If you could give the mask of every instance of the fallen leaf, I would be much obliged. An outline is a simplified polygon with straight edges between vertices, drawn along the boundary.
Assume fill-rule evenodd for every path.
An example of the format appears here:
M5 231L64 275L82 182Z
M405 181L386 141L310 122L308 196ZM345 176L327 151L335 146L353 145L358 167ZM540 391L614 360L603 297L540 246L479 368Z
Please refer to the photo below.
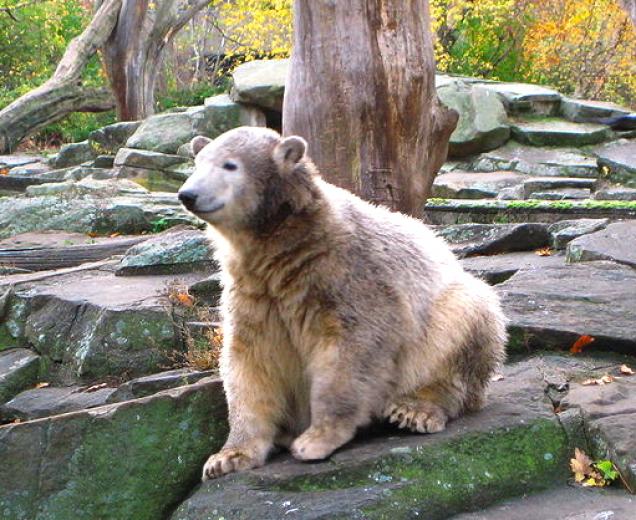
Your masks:
M94 238L98 236L99 235L95 232L88 232L87 235L88 236L92 238Z
M581 382L581 385L585 386L596 385L602 385L609 384L615 381L614 377L608 374L606 374L601 377L597 379L587 379Z
M492 376L491 379L492 382L497 382L503 380L504 378L503 374L496 374Z
M107 383L100 383L91 386L86 389L85 392L90 393L90 392L94 392L100 389L107 387Z
M8 175L9 173L9 169L3 168L4 169L0 169L0 175Z
M109 235L110 238L115 238L121 235L121 233L120 232L116 232Z
M544 248L537 249L534 253L540 256L550 256L554 253L553 252L550 248L551 247L542 247Z
M187 293L180 293L176 295L179 302L180 303L185 306L190 307L194 305L194 298L190 295Z
M41 382L37 384L36 384L35 388L38 389L45 388L50 386L50 383L48 382Z
M595 341L594 337L587 335L582 335L574 342L570 349L570 353L577 354L582 352L583 348Z
M583 451L578 448L575 448L575 457L570 460L570 467L573 473L576 482L582 482L585 478L592 470L591 464L592 462L590 458Z
M619 370L621 374L626 375L632 375L635 373L634 370L627 365L626 364L622 364Z

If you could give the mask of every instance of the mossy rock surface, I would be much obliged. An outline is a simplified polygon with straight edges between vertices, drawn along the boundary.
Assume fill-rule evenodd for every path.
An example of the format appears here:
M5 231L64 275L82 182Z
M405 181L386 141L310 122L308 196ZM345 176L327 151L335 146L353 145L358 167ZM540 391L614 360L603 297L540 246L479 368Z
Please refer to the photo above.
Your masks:
M328 461L316 464L302 464L285 456L260 469L221 478L204 484L175 511L171 520L259 518L265 520L294 515L306 519L329 518L446 518L459 512L479 508L503 498L551 486L567 478L568 438L552 411L552 406L544 400L542 379L537 365L530 361L506 367L504 380L493 383L490 402L483 411L451 422L446 432L433 435L405 435L391 429L377 431L367 439L362 438L337 452Z
M0 516L3 520L120 519L153 520L165 517L199 480L202 464L210 453L220 447L226 436L225 404L220 381L207 379L193 385L163 392L143 399L17 424L0 426Z

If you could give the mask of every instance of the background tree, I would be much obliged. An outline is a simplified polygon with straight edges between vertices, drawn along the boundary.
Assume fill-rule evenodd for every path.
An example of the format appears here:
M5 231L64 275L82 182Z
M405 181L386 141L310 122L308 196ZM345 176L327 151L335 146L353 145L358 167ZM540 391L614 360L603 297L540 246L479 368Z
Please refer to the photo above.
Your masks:
M308 140L310 154L325 177L336 184L351 190L368 200L380 202L407 213L417 214L428 195L436 173L446 157L449 138L457 122L457 114L441 105L435 91L435 68L428 5L426 0L354 0L343 2L296 0L294 7L294 44L283 109L283 130L286 135L299 134Z

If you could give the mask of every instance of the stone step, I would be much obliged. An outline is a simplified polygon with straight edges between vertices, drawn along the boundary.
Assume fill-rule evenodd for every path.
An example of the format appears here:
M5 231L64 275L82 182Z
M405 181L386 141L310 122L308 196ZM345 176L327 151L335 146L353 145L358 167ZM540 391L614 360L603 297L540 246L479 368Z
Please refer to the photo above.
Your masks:
M522 143L534 146L573 146L577 147L605 142L613 138L614 134L608 126L588 123L574 123L557 119L538 120L516 121L511 123L511 132L514 139Z
M123 253L136 244L148 239L146 236L135 236L99 237L94 239L78 233L52 232L33 233L18 234L10 239L0 240L0 264L8 265L31 271L37 271L75 266L88 262L92 262L108 258Z
M537 176L555 176L574 177L597 178L599 174L597 159L593 153L573 148L546 148L523 145L515 141L509 141L506 145L496 150L480 154L469 162L459 164L457 168L472 171L486 172L499 171L510 171Z
M229 476L202 484L172 515L172 520L191 520L210 517L275 519L293 517L306 519L347 518L416 518L441 519L463 511L481 508L504 498L534 491L565 481L568 471L567 465L570 449L565 431L554 416L552 405L544 400L542 374L534 362L523 362L506 367L503 380L493 383L488 404L483 411L451 422L445 432L432 435L401 434L391 428L379 429L341 449L325 462L303 465L287 456L279 456L263 468Z
M52 372L48 377L66 383L84 379L90 380L108 375L133 377L150 373L168 364L170 352L183 349L181 332L182 322L188 319L193 310L170 299L173 284L188 285L204 276L193 274L152 276L118 277L112 272L112 265L106 265L99 269L80 270L36 280L23 276L23 281L15 284L0 325L18 342L29 344L48 361Z
M4 345L0 344L0 404L12 398L20 392L36 383L40 369L40 356L30 350L21 348L15 348L3 351Z
M0 407L0 422L7 422L18 419L22 421L36 419L104 405L107 401L108 397L115 392L115 388L98 388L92 392L80 387L45 387L29 389L20 393Z
M610 350L634 354L636 350L636 269L610 262L598 261L567 265L551 265L538 268L523 268L497 287L502 300L504 311L509 320L510 337L508 347L510 351L527 352L533 349L569 349L577 339L584 335L593 337L594 341L589 347L590 351ZM632 245L636 242L632 237Z
M548 198L534 195L541 193L549 193L566 195L579 192L584 195L584 199L590 198L591 192L597 186L597 180L592 178L568 177L544 177L530 176L513 172L504 171L486 172L474 172L454 170L448 173L441 174L436 177L433 185L432 194L433 198L470 199L500 198L513 200L535 198Z
M565 220L585 218L596 219L608 218L614 220L636 218L636 202L618 200L612 201L590 200L560 200L556 201L532 199L527 200L459 199L444 199L430 198L425 204L423 214L426 221L431 224L438 225L447 225L469 223L502 223L543 222L550 223Z
M636 188L636 140L621 140L599 147L595 148L594 152L598 158L598 163L603 173L605 178L612 182L618 183L627 187Z
M622 490L614 488L588 488L568 486L560 486L543 492L506 501L477 512L461 514L453 517L449 520L632 520L636 509L636 498Z
M600 260L609 260L636 268L636 221L626 221L610 224L604 229L578 237L568 244L566 252L566 260L570 263Z
M169 390L144 398L0 427L0 518L7 520L42 518L97 520L107 518L146 520L164 518L188 493L200 477L202 466L208 455L223 444L226 434L226 409L220 381L208 378L191 385Z

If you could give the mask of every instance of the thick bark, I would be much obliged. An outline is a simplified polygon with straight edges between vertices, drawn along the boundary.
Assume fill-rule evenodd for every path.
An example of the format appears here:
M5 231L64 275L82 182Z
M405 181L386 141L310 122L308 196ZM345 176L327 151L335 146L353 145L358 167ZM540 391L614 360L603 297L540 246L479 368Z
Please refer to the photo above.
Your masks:
M413 215L419 215L424 202L429 195L434 177L446 157L449 138L456 125L457 114L440 104L435 91L435 68L427 0L352 0L346 3L327 0L296 0L294 14L294 45L283 110L283 130L286 135L299 134L309 142L309 153L327 180L355 192L365 198Z
M81 74L89 60L109 36L117 22L121 0L106 0L101 6L84 32L71 41L51 78L42 85L19 98L0 111L0 153L11 153L22 140L29 135L73 112L80 111L105 111L113 108L114 102L111 93L105 89L84 88L81 84Z
M210 0L157 0L151 4L148 0L123 0L118 25L103 46L103 61L116 99L118 118L123 121L142 119L154 113L154 94L157 75L160 69L163 50L181 28L200 10L209 4Z

